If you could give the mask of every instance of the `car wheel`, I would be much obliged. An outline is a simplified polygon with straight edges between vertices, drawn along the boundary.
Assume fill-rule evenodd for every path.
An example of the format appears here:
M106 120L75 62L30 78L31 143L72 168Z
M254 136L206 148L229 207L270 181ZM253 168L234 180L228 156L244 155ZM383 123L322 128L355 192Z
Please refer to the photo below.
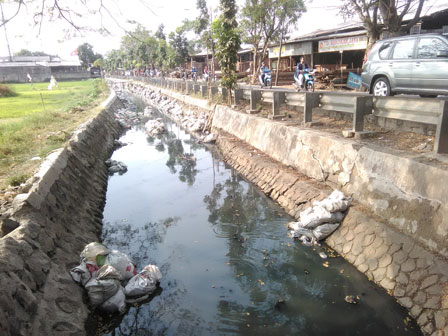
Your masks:
M439 95L422 94L420 94L420 97L423 98L435 98Z
M373 85L373 89L372 92L374 96L387 96L391 95L390 85L388 80L384 77L379 77L381 78L376 79Z

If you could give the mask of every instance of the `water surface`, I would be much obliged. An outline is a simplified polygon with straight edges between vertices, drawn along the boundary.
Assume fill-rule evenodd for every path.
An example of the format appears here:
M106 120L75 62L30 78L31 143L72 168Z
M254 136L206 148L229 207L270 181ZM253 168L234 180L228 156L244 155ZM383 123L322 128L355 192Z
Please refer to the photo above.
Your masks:
M219 159L217 154L196 142L191 136L165 118L169 131L160 138L147 137L141 126L128 131L120 140L130 144L115 151L112 158L124 162L128 167L127 173L110 177L104 214L103 241L110 248L116 248L130 255L140 269L150 263L158 265L162 272L161 291L149 302L131 309L110 335L420 335L419 329L407 321L407 312L389 296L341 258L329 258L327 268L315 249L303 246L287 237L286 222L293 220L284 211ZM355 305L344 302L345 295L359 295L359 303Z

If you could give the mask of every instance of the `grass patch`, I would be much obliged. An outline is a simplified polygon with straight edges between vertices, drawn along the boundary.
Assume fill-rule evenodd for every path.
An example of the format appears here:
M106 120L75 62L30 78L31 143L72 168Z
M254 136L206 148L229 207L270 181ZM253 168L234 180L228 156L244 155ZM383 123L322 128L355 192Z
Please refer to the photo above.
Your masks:
M13 97L17 95L17 94L14 90L9 87L5 85L0 85L0 98L5 97Z
M70 82L60 82L57 88L51 91L47 90L48 83L35 83L32 87L28 84L9 85L18 95L14 97L0 97L0 189L16 181L20 181L20 177L29 176L40 163L40 161L29 161L33 157L38 156L43 158L54 149L62 147L70 137L76 127L98 113L101 108L92 108L105 99L108 93L107 85L101 79Z
M29 176L26 174L18 174L20 175L16 175L9 178L8 179L7 181L9 185L14 186L19 186L27 180Z

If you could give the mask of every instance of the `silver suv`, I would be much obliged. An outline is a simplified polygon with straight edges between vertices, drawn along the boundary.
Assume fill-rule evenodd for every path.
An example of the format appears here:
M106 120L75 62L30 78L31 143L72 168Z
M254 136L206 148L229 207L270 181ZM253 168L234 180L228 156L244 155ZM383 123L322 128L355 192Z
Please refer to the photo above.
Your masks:
M392 38L379 41L373 46L363 67L362 76L362 85L376 96L385 96L392 95L396 93L405 93L418 94L423 97L434 97L440 94L448 94L448 38L439 34L421 34Z

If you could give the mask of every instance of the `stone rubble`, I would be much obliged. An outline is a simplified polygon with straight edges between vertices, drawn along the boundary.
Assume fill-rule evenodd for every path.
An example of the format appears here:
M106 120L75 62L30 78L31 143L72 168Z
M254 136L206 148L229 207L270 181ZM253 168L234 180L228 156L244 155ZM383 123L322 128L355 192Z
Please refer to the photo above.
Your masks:
M109 159L105 161L105 163L108 168L108 173L111 175L118 173L121 175L127 172L127 166L122 162L121 162L114 160Z
M151 136L156 137L166 132L165 126L164 125L162 121L162 119L158 118L160 119L150 120L145 124L146 133Z
M215 142L217 138L217 134L210 134L207 130L207 114L203 112L196 113L189 109L185 109L175 100L171 100L162 94L160 90L155 90L139 83L124 81L109 81L109 84L115 91L119 92L130 92L143 100L151 106L146 107L143 114L147 117L151 117L153 114L153 106L158 106L156 108L182 126L182 127L198 136L202 142L209 143ZM149 120L145 126L148 133L152 136L156 136L162 133L162 130L156 122ZM120 96L125 96L121 93Z

